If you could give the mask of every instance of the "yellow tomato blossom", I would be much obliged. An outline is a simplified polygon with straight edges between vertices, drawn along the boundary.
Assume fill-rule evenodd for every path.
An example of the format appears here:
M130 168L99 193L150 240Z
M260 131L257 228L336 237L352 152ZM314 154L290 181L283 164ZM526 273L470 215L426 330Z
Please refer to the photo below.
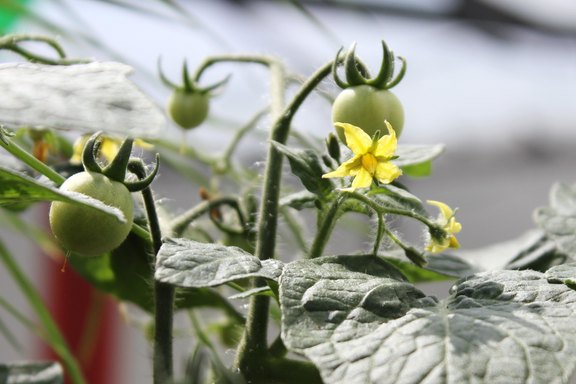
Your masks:
M120 147L121 141L120 139L107 136L101 136L102 141L100 147L100 154L108 161L112 161L115 157ZM76 164L81 164L82 160L82 152L86 143L91 135L83 135L74 142L73 147L73 155L70 160L71 163ZM150 149L154 146L139 139L135 139L134 142L135 145L145 149Z
M438 201L428 200L427 203L438 207L440 211L440 215L437 220L440 225L447 235L441 242L431 236L429 243L426 248L426 250L432 253L439 253L448 248L459 248L460 245L454 234L459 233L463 226L455 220L454 212L450 207L443 203Z
M343 163L334 171L323 175L322 178L330 178L352 176L354 177L351 187L344 190L351 190L369 187L375 179L384 184L388 184L397 178L402 174L402 170L390 161L394 156L397 146L396 132L386 120L385 122L388 129L388 134L381 137L377 140L373 140L369 135L360 128L351 124L343 123L335 123L335 126L344 130L346 141L346 145L351 149L354 154L353 158Z

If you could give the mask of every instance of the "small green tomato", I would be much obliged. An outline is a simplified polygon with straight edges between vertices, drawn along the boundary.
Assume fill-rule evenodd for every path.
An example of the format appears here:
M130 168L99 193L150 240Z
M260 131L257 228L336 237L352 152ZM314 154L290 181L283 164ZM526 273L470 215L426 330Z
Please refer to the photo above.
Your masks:
M133 201L130 193L124 184L112 180L106 176L99 173L86 171L75 174L66 180L61 186L60 190L77 192L91 197L101 201L105 204L120 209L126 218L126 222L120 222L114 217L86 206L76 205L70 203L57 201L52 202L49 214L50 226L55 237L65 249L86 256L95 256L111 251L119 246L127 237L131 229L133 221Z
M184 129L191 129L197 127L207 118L209 110L210 96L209 92L192 92L177 88L175 89L170 98L167 105L167 109L170 116L174 122Z
M404 113L402 105L398 98L391 91L384 89L379 89L369 85L357 85L345 89L338 95L333 104L332 111L332 122L348 123L359 127L372 137L379 131L381 135L386 135L388 131L384 122L386 119L392 126L399 138L404 124ZM344 132L342 128L336 128L338 136L343 143L346 143Z

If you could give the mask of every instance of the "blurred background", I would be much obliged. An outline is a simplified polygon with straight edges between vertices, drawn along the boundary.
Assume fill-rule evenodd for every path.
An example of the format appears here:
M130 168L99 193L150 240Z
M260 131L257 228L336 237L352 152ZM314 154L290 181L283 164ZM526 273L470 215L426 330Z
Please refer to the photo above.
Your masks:
M184 58L192 69L207 56L226 53L264 53L281 58L291 72L305 76L334 57L338 48L357 42L357 53L375 73L381 57L380 41L384 39L397 55L407 58L408 68L405 79L393 90L405 106L406 122L400 144L446 144L447 150L435 163L432 177L407 182L415 195L444 202L459 209L459 219L464 228L458 239L467 250L514 238L534 227L531 216L533 208L547 204L549 187L556 181L574 182L576 157L573 145L576 141L576 3L566 0L335 0L298 1L202 0L187 1L43 0L28 1L0 0L2 33L14 32L47 34L58 39L71 57L90 57L100 61L121 61L134 67L132 78L157 104L164 105L170 92L157 77L157 63L160 57L165 75L178 82ZM93 330L102 344L85 355L94 372L93 382L120 383L150 382L149 356L151 352L139 331L118 318L116 305L100 297L100 312L109 314ZM257 67L220 67L207 75L208 83L234 73L224 93L214 100L209 122L186 137L189 142L209 150L219 148L230 124L240 125L266 104L268 85L265 71ZM53 282L62 279L59 266L48 264L26 238L2 228L0 235L45 293L52 308L60 308L63 328L73 330L83 318L74 316L83 300L71 277L63 278L72 285L59 285ZM22 345L18 350L0 338L0 361L18 360L46 355L34 334L0 310L0 325L7 328ZM322 139L331 131L330 105L318 96L306 103L295 120L295 129ZM188 203L192 192L178 188L178 176L165 169L156 188L158 195L169 197L167 204L175 208ZM26 313L25 303L6 273L0 269L0 294ZM243 147L247 158L261 152L265 143L264 134L261 141L247 142ZM336 96L338 89L331 80L321 84L325 91ZM175 136L181 134L170 125L163 134ZM2 62L16 59L9 54L1 54ZM46 277L55 269L57 279Z

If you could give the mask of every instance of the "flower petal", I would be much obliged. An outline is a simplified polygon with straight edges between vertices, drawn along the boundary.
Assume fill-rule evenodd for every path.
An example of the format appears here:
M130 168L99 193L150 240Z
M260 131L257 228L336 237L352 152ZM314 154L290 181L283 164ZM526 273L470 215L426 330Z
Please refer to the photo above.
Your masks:
M372 140L369 135L360 128L348 123L343 123L335 122L335 126L343 129L345 134L346 140L346 145L352 150L355 155L362 155L366 153L371 148L372 144Z
M376 157L390 158L394 156L397 148L397 141L396 134L394 130L390 124L386 120L385 123L390 133L381 137L376 144L373 153Z
M354 156L352 159L348 160L340 165L337 169L331 172L322 175L322 178L331 178L338 177L353 176L357 174L357 170L361 165L361 156Z
M351 188L355 189L358 188L365 188L370 187L373 181L373 177L372 176L368 171L363 168L361 168L358 173L354 179L352 183Z
M379 182L386 184L390 183L401 175L402 175L402 171L399 167L392 163L387 161L385 162L379 162L376 169L374 176Z
M446 222L454 215L453 211L449 206L444 203L437 201L431 200L427 200L427 204L433 205L439 208L441 212L441 214L446 221Z

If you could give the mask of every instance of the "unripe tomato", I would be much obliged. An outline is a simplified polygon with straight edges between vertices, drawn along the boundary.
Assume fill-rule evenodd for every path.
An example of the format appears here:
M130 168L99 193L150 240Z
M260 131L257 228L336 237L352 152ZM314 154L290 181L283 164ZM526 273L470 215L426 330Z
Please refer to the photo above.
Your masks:
M208 115L209 110L210 94L206 92L188 92L182 89L175 89L168 102L167 109L170 116L174 122L184 129L190 129L198 126L205 120Z
M333 104L332 111L332 122L348 123L361 128L371 137L379 130L381 135L386 135L388 131L384 122L386 119L392 126L399 138L404 124L404 113L402 105L398 98L389 90L375 88L369 85L360 85L350 87L345 89L338 95ZM342 128L336 128L337 134L342 142L346 143L344 132Z
M112 180L103 174L92 172L80 172L67 179L61 186L61 190L81 193L101 201L105 204L120 209L126 218L126 222L122 223L112 216L86 206L76 205L70 203L57 201L52 202L49 214L50 226L55 237L65 249L87 256L95 256L115 249L125 240L131 229L133 221L133 203L131 195L127 188L122 183Z

